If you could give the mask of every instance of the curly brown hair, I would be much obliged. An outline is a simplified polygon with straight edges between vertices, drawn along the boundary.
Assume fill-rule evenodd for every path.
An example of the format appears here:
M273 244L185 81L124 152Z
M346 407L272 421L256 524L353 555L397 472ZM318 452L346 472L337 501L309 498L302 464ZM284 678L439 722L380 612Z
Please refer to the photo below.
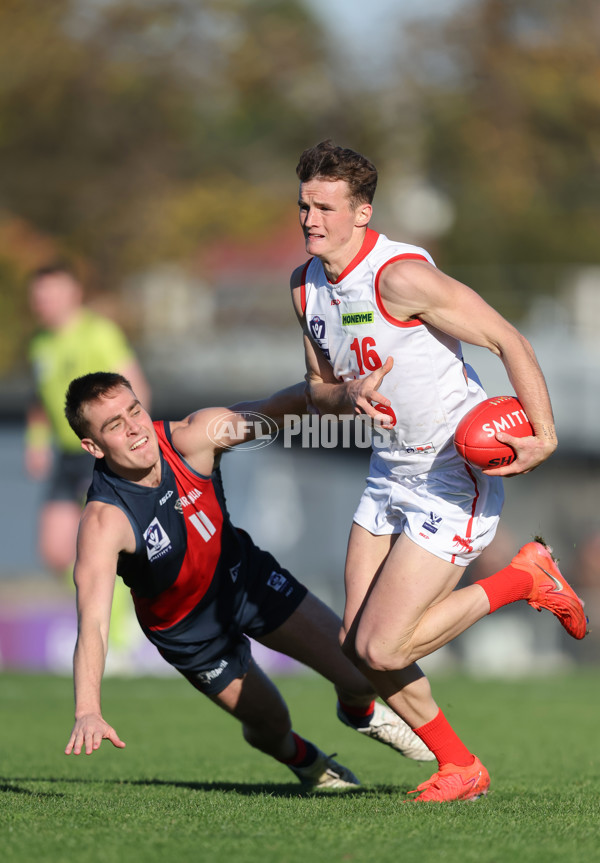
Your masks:
M299 180L304 183L313 179L344 180L348 183L351 202L355 206L361 203L367 203L371 204L375 193L378 177L376 168L367 158L352 150L335 145L331 138L303 151L296 169Z

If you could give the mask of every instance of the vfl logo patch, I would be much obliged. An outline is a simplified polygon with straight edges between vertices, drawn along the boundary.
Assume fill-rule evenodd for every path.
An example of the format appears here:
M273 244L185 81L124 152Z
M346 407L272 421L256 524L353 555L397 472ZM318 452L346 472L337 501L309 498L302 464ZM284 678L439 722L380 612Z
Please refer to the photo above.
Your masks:
M439 515L438 517L435 513L431 512L430 513L429 519L425 521L421 526L432 534L436 534L443 519Z
M156 516L149 525L143 535L145 540L148 559L151 561L161 557L169 551L172 547L170 539Z
M374 324L374 315L373 311L369 311L365 312L347 313L342 313L341 320L343 327L349 326L370 324Z
M310 329L311 333L315 339L320 341L324 339L326 330L325 321L319 316L315 315L310 321Z

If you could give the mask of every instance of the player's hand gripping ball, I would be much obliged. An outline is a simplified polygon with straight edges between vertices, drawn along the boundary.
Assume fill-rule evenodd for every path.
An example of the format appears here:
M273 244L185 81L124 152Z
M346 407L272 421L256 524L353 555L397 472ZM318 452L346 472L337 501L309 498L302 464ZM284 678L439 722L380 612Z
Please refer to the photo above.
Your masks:
M499 396L484 400L469 411L460 421L455 431L454 440L455 447L460 456L471 465L484 469L493 469L511 464L516 458L515 451L508 445L497 440L495 435L499 430L520 438L534 435L533 429L518 398L511 396Z

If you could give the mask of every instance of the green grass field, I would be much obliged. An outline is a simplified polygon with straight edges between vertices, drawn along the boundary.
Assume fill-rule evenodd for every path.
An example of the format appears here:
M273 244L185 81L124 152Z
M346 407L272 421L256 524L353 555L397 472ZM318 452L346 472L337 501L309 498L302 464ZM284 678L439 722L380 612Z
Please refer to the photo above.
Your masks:
M403 760L388 748L358 736L336 720L331 687L310 673L278 681L291 709L295 728L352 768L364 783L356 792L305 796L287 769L246 746L236 723L179 679L107 679L104 686L104 713L128 745L122 751L105 742L93 756L66 757L63 752L72 724L71 682L66 678L3 674L0 708L2 735L0 782L0 860L7 863L82 861L90 863L201 861L212 863L288 863L338 861L477 863L562 863L600 861L600 784L599 721L600 693L597 671L579 671L558 677L514 682L476 681L456 676L433 679L434 693L451 722L487 766L493 779L490 796L473 803L415 805L403 802L404 793L430 775L433 767Z

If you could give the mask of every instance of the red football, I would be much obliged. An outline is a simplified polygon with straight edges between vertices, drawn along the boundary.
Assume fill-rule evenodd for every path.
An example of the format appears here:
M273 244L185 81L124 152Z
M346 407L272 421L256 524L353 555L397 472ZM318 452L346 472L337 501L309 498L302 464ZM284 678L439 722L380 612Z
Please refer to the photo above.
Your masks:
M519 400L513 396L498 396L483 401L470 410L460 421L455 431L454 440L455 447L460 456L472 465L484 469L500 467L512 463L516 456L512 448L496 439L496 432L503 431L514 436L525 437L533 435L534 431Z

